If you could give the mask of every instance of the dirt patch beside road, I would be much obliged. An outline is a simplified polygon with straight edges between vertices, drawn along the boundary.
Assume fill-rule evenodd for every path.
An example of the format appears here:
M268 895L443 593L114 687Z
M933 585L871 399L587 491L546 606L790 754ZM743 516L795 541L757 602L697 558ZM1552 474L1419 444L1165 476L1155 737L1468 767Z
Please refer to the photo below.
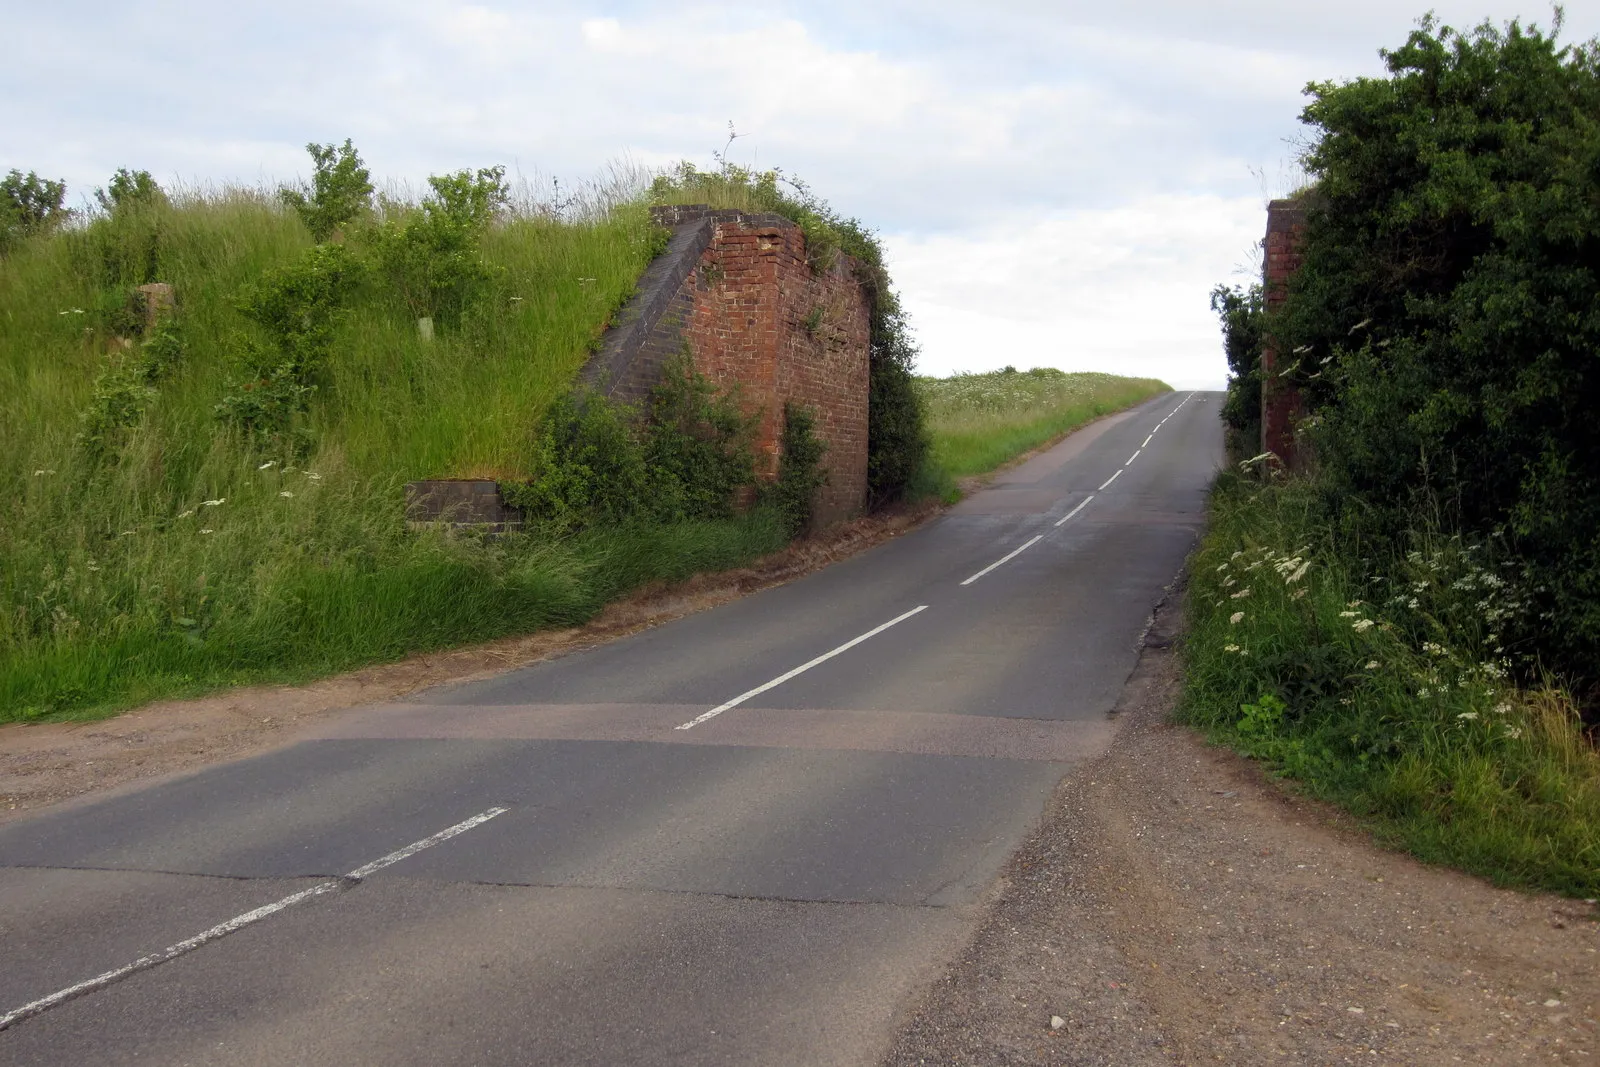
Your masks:
M398 698L435 685L496 674L589 647L795 579L910 530L941 510L936 503L889 510L837 526L738 570L700 576L678 585L650 587L611 605L588 624L413 657L298 686L265 686L236 689L197 699L157 702L113 718L84 722L0 726L0 823L61 801L260 752L294 740L299 733L339 710Z
M912 1012L887 1063L1000 1065L1358 1063L1448 1064L1593 1063L1600 1059L1600 916L1585 902L1499 890L1477 879L1378 849L1339 812L1295 796L1249 762L1169 722L1181 681L1168 616L1161 618L1119 708L1120 728L1110 751L1062 783L1040 828L1010 863L997 904L956 964Z

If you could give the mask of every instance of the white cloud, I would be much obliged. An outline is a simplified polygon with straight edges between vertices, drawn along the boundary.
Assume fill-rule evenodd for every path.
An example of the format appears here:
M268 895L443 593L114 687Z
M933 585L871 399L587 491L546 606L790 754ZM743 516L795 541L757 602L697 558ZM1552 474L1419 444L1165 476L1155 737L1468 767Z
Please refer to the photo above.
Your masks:
M960 370L987 370L1010 364L1025 368L1039 365L1159 377L1178 387L1220 387L1227 374L1208 297L1214 284L1235 280L1237 267L1253 268L1265 215L1259 199L1164 194L1107 210L1058 212L1038 217L1023 215L971 231L927 236L894 235L887 240L891 269L915 318L922 351L921 372L941 375Z

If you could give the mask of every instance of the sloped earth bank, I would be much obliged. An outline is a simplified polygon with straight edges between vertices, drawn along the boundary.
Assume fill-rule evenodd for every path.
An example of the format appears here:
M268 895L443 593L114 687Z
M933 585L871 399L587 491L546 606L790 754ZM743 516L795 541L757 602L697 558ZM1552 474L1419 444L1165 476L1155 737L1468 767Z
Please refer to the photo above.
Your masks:
M1009 864L994 907L951 969L912 1012L886 1064L1059 1065L1342 1063L1489 1064L1600 1062L1600 915L1586 902L1512 892L1372 846L1345 818L1267 778L1255 765L1169 722L1181 685L1172 642L1177 612L1162 612L1118 708L1119 732L1108 752L1061 783L1043 824Z
M907 531L940 510L934 503L888 510L837 526L740 569L701 576L677 585L644 589L611 605L586 625L420 655L299 686L259 686L229 690L197 699L156 702L113 718L94 721L0 726L0 824L50 804L258 753L287 743L330 714L360 705L390 701L441 683L485 677L586 648L792 580Z

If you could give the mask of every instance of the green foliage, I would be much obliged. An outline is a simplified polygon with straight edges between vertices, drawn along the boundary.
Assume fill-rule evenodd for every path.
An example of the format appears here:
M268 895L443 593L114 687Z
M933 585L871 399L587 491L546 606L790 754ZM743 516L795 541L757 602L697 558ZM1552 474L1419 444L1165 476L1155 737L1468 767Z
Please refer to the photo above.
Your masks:
M1226 399L1221 415L1230 432L1230 451L1240 460L1259 451L1261 424L1261 360L1263 344L1264 314L1263 289L1259 283L1246 287L1217 286L1211 293L1211 308L1219 317L1230 374Z
M1600 44L1562 47L1550 36L1516 22L1462 33L1425 21L1399 49L1385 53L1389 76L1313 86L1304 119L1317 134L1304 162L1313 176L1304 260L1281 321L1270 328L1304 356L1293 374L1313 411L1313 440L1328 497L1348 528L1393 544L1403 539L1419 513L1481 541L1502 532L1541 608L1519 636L1536 646L1543 662L1579 685L1595 684L1600 670L1600 480L1600 377L1594 370L1600 339Z
M810 526L813 515L816 491L828 482L828 472L821 464L828 445L819 439L814 433L815 417L810 408L790 402L785 403L778 476L766 494L768 502L774 507L792 536L798 536Z
M659 522L732 517L737 496L755 482L753 441L757 419L742 412L737 389L718 394L712 384L695 370L687 353L668 364L650 399L644 442L644 459L651 476L649 513Z
M369 235L379 270L415 318L438 318L449 325L459 323L464 312L475 302L486 298L492 286L503 277L501 272L484 260L481 247L487 228L508 200L503 166L430 177L431 193L424 199L419 210L399 210Z
M165 205L169 202L165 193L149 172L144 170L130 171L125 168L119 168L106 187L95 191L95 198L102 210L108 213L158 205Z
M275 447L289 457L301 458L309 448L309 431L295 424L318 386L332 351L336 328L363 273L363 266L344 245L324 244L310 248L298 263L272 271L245 291L238 309L260 328L266 343L252 338L246 345L243 361L246 376L216 406L218 417L260 444Z
M1209 529L1189 568L1183 718L1304 784L1309 793L1344 805L1387 840L1429 860L1454 864L1503 882L1593 897L1600 888L1600 756L1584 736L1574 707L1556 690L1518 690L1510 681L1517 651L1506 643L1506 625L1526 617L1531 608L1513 563L1496 557L1494 544L1478 545L1424 526L1409 550L1349 539L1318 485L1295 481L1265 485L1228 472L1213 491Z
M638 522L663 523L731 518L737 494L755 484L752 438L756 419L742 413L733 394L719 395L685 358L670 362L645 411L612 401L591 390L578 390L555 401L541 424L535 451L533 479L501 488L507 503L523 510L529 521L558 529L570 530Z
M341 147L309 143L306 147L313 160L314 172L310 197L303 190L283 189L279 194L282 202L294 210L317 243L326 242L351 222L361 219L370 212L373 189L368 171L348 138Z
M776 213L795 222L805 235L808 259L814 271L832 270L841 253L849 258L853 272L866 289L871 303L868 458L869 503L874 509L903 497L923 470L928 456L929 440L913 379L917 349L884 262L882 247L876 235L857 220L841 216L803 182L778 170L756 171L723 162L716 172L701 171L688 162L654 180L649 194L653 203L704 203L747 211Z
M55 229L70 217L71 212L63 207L66 189L64 182L42 179L32 170L26 174L14 169L0 181L0 252L4 252L19 240Z
M157 398L157 387L175 373L183 358L183 338L177 320L167 315L138 346L97 377L89 404L80 416L83 425L77 438L94 458L100 458L111 452L121 443L122 431L140 424L147 408Z

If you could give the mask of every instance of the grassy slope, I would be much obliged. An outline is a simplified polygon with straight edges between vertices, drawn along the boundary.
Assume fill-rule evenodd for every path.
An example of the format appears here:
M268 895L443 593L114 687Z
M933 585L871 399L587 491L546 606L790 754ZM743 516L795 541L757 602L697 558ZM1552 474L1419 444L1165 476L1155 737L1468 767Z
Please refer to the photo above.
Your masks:
M0 488L9 505L0 513L0 721L95 713L151 698L250 680L305 677L424 649L582 619L632 584L740 562L781 542L781 533L763 518L661 531L623 531L547 545L518 538L490 547L408 534L402 521L402 483L419 476L511 474L524 470L531 430L550 399L565 387L610 313L629 293L648 256L648 219L642 208L623 208L601 222L573 226L537 217L513 219L488 236L485 257L509 271L505 297L480 326L421 343L410 319L379 293L359 298L340 328L329 373L312 406L317 448L301 470L269 467L222 431L212 409L239 374L236 356L252 331L235 306L240 290L268 269L295 260L311 243L298 219L256 194L189 198L161 216L158 276L176 285L186 343L185 359L110 463L94 463L74 440L99 375L117 359L95 310L121 302L128 280L107 280L102 256L77 232L60 233L25 246L0 263Z
M1049 368L1037 368L1027 372L1004 371L957 375L947 379L919 378L917 383L925 402L932 439L930 482L948 484L951 479L990 471L1011 459L1101 415L1121 410L1171 388L1155 379L1134 379L1099 373L1066 373Z
M1226 474L1213 494L1210 528L1191 565L1184 716L1217 739L1259 759L1361 817L1381 838L1426 860L1451 864L1507 884L1543 888L1585 897L1600 895L1600 757L1583 733L1572 702L1557 690L1519 691L1509 683L1495 631L1507 613L1521 610L1512 575L1448 540L1390 562L1359 558L1362 550L1331 536L1318 519L1314 495L1293 485L1268 487Z

